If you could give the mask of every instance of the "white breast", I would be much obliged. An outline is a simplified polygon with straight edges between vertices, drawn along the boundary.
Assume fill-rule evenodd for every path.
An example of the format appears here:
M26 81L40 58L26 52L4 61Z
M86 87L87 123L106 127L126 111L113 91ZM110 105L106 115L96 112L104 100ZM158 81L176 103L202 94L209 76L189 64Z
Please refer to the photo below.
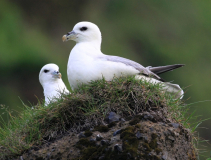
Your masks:
M103 76L107 81L111 81L112 80L114 76L119 77L122 75L126 76L130 75L134 75L140 72L130 66L128 66L122 63L108 61L105 59L100 59L97 57L102 56L103 56L103 53L99 50L87 44L79 43L72 50L70 54L67 69L68 79L72 89L76 89L79 85L83 83L85 84L95 80L102 79Z

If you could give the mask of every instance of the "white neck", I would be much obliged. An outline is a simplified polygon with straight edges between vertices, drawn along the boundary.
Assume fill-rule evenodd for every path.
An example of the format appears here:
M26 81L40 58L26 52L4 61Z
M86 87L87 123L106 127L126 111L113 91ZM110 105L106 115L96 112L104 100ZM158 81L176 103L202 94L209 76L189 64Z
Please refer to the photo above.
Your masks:
M75 47L72 50L70 56L70 57L74 58L73 57L81 58L87 56L98 56L104 53L101 52L101 49L99 43L87 42L79 42L81 43L76 43Z
M62 79L58 79L60 78L56 79L58 78L54 79L53 79L49 81L49 80L46 82L42 82L43 89L44 88L50 86L55 86L53 85L63 83Z
M95 49L100 50L101 50L101 40L94 40L90 41L86 41L76 42L76 45L81 44L79 45L83 44L94 47Z

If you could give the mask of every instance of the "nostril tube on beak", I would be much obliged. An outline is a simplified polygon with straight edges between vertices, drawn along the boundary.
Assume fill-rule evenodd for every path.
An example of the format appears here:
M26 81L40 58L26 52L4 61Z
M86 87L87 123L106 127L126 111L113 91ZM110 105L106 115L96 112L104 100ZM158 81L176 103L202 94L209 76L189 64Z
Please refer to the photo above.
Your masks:
M77 34L73 31L69 32L67 34L63 35L62 39L63 41L64 42L70 40L75 40L77 37L76 38Z

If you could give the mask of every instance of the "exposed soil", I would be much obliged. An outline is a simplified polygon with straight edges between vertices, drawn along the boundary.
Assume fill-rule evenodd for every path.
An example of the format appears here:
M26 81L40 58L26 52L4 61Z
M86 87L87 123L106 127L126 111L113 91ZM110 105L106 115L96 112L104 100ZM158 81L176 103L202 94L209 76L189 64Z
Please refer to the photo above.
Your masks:
M168 119L165 123L155 119L153 115L149 113L145 113L136 116L130 120L126 121L122 120L118 122L113 122L108 125L96 127L90 131L81 132L77 134L69 131L62 136L58 136L56 140L49 142L47 142L41 146L35 147L32 148L15 159L28 160L46 160L50 159L55 160L92 160L107 160L118 159L125 160L129 159L152 160L196 160L196 154L192 142L192 138L188 130L184 129L179 123L171 123Z

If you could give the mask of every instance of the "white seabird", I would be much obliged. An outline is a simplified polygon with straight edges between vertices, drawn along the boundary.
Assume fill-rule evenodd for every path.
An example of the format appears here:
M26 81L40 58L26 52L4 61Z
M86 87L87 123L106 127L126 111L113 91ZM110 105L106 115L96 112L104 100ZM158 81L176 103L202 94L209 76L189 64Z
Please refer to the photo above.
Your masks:
M62 80L61 76L62 76L60 72L59 71L59 67L55 64L54 64L50 63L52 64L47 64L41 68L39 75L39 80L42 86L44 91L45 101L45 105L47 105L52 101L54 101L54 99L58 98L62 95L60 94L63 93L68 94L69 92L66 87L63 81Z
M146 68L140 64L131 60L122 57L106 55L101 52L101 43L102 39L101 37L101 33L97 25L90 22L79 22L74 26L73 30L62 37L62 40L65 41L72 40L76 42L76 44L72 50L71 50L68 62L67 69L68 80L72 89L77 89L78 85L90 83L88 82L92 81L102 79L103 76L107 81L111 81L115 75L115 77L125 76L136 75L136 78L146 80L154 84L161 83L166 91L175 94L176 98L182 98L184 93L178 84L173 84L166 82L156 74L150 71L150 67Z

